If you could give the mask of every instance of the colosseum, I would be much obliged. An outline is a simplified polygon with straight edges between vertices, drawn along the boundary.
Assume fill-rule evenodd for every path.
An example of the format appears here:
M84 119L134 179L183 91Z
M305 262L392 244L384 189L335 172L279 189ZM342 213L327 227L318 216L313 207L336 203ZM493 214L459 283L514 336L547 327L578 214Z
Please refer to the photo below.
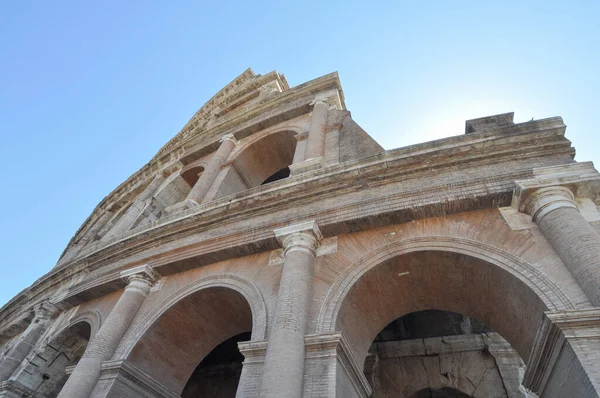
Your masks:
M281 73L259 75L248 69L211 98L167 144L146 164L101 201L73 237L54 268L0 309L0 397L271 397L477 397L600 397L600 175L590 162L576 162L560 116L514 124L512 112L465 121L465 134L386 151L352 119L336 72L291 88Z

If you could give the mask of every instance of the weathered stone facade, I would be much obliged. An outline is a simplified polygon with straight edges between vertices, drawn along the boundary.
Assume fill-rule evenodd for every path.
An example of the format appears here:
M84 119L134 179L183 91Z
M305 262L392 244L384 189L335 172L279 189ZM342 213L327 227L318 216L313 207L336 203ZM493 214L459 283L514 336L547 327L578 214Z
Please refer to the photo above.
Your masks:
M108 195L78 230L55 267L0 310L0 397L444 397L599 397L600 388L600 176L591 163L574 162L574 149L564 136L566 127L560 117L515 124L511 113L466 121L466 135L385 151L356 124L346 109L341 85L335 72L290 89L284 76L274 72L261 76L247 70L213 97L151 161Z

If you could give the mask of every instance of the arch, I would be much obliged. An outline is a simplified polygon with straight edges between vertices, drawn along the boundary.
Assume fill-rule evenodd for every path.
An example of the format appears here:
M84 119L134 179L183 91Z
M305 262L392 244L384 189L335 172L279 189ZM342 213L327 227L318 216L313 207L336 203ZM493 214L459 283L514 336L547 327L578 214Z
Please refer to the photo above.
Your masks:
M201 173L204 172L205 168L203 165L195 165L192 167L187 167L183 169L180 173L181 176L190 187L191 190L194 186L198 180Z
M235 150L227 161L232 162L236 160L238 156L242 153L248 148L258 142L272 135L287 132L291 133L294 136L301 134L305 132L305 130L301 128L293 126L288 126L279 128L276 129L263 131L259 133L254 134L248 137L242 141L236 146L236 150Z
M69 320L67 325L52 333L46 338L46 342L51 342L56 338L62 333L69 329L78 323L83 322L87 323L90 328L90 340L92 339L100 328L102 323L102 319L101 315L98 311L94 310L87 310L75 315L74 317Z
M246 331L251 332L251 340L261 340L266 337L268 324L266 306L259 290L254 284L234 275L214 275L191 282L166 298L156 309L152 309L134 328L129 338L123 340L114 357L124 358L159 381L167 388L180 394L193 371L205 356L218 345L233 336Z
M316 330L317 334L337 332L340 327L340 312L348 295L367 273L382 265L403 257L408 258L424 253L437 253L438 256L443 253L456 258L472 259L473 264L465 268L465 272L477 273L487 266L492 273L506 278L524 286L522 292L529 291L531 299L539 301L539 317L546 308L554 311L575 308L572 304L556 285L530 264L498 248L469 239L443 236L429 236L427 237L411 238L389 243L367 254L347 268L329 290L318 315ZM528 356L530 347L525 345L531 344L535 334L530 333L528 342L514 346L524 359ZM472 314L452 308L414 308L413 311L423 309L440 309L453 311L478 318ZM355 352L360 362L364 359L364 346ZM484 319L479 319L498 331L502 329ZM368 345L379 331L368 338ZM404 314L397 313L390 321ZM512 343L510 338L503 336ZM449 281L449 286L454 281Z
M511 372L501 372L501 363L505 364L516 354L503 339L483 324L474 319L452 312L436 310L427 310L406 314L386 326L377 336L369 350L369 356L364 365L364 372L373 389L373 396L423 397L507 397L509 386L520 385L519 367L515 364ZM502 360L499 364L494 354L499 352L501 346ZM460 390L459 394L451 389Z
M92 330L98 326L99 316L98 319L92 310L72 319L67 326L52 334L33 350L14 377L22 385L36 391L36 396L53 397L57 396L68 377L66 373L67 367L76 365L83 354L92 336Z
M261 185L266 180L281 170L286 168L293 163L297 145L296 131L289 129L281 129L262 134L256 137L252 136L238 148L232 154L228 161L229 167L221 185L220 193L218 197L232 194Z

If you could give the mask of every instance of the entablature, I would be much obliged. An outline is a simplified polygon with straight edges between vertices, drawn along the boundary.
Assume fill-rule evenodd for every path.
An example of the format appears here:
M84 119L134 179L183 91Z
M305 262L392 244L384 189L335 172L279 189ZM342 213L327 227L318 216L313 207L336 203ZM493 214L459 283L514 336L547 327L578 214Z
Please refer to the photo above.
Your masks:
M123 235L104 242L97 242L84 249L74 261L49 273L30 289L30 296L43 297L53 290L48 287L67 277L74 278L72 271L78 269L80 282L57 298L69 306L121 287L116 276L121 269L147 262L164 276L221 260L277 249L279 245L272 231L289 223L290 209L305 208L305 217L317 220L326 238L371 227L486 208L510 206L515 181L531 178L535 167L569 163L575 152L563 135L565 127L560 118L551 118L522 126L516 125L496 131L459 136L384 152L378 155L309 172L222 198L165 218L143 228L129 231ZM182 244L174 249L166 250L158 245L179 240ZM194 241L188 238L197 233L202 234Z

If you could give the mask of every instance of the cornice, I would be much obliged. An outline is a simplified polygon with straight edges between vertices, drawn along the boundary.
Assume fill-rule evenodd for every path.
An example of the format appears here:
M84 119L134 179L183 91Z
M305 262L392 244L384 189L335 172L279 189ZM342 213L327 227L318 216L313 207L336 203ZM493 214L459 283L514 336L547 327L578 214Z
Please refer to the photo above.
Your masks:
M386 184L394 181L394 177L402 176L403 179L416 173L431 171L436 172L444 168L460 165L466 168L469 162L480 160L489 162L499 160L501 156L520 155L527 150L531 155L540 154L546 149L552 152L569 154L571 150L569 143L563 139L556 142L547 142L548 148L543 147L534 140L527 145L523 142L516 146L513 139L502 137L488 137L478 140L468 141L462 145L440 145L421 150L407 151L405 149L388 151L379 155L353 162L348 162L335 166L292 177L276 183L250 189L231 196L214 201L172 216L163 217L149 228L145 227L131 230L120 236L110 240L95 243L81 252L79 256L86 257L96 254L112 245L124 243L128 239L168 224L180 222L188 218L205 217L209 219L217 213L226 211L228 220L235 216L234 210L246 210L255 214L260 204L272 206L281 204L272 202L283 196L293 197L295 203L304 196L314 197L317 193L340 192L340 188L347 187L349 182L353 182L358 178L364 184L368 178L373 177L374 181L369 181L369 187L379 184ZM502 145L502 141L510 142L507 149ZM525 141L532 136L523 136ZM162 240L165 233L160 233ZM326 191L323 186L330 187ZM276 198L273 193L278 193ZM219 219L212 221L223 221Z
M275 208L283 210L305 206L307 220L316 219L325 237L356 230L363 224L373 226L401 223L414 219L477 209L509 205L515 180L532 177L532 170L526 163L535 158L573 157L573 149L563 136L564 126L558 117L528 124L529 130L518 125L498 132L475 133L389 151L371 157L310 172L226 197L161 220L145 229L133 230L120 237L82 251L85 257L50 272L30 288L32 297L47 297L61 281L78 274L92 272L86 280L55 299L82 301L98 294L94 289L109 291L124 287L118 275L120 265L98 273L117 259L128 258L145 250L148 254L144 258L125 265L131 267L146 262L159 269L162 275L225 259L280 248L272 230L289 224L284 218L274 220L269 216ZM212 231L201 242L164 253L148 250L161 242L170 242L200 231ZM480 177L476 171L482 166L496 163L521 165L509 171ZM333 194L348 198L330 209L320 209L313 205ZM449 184L442 180L427 186L420 183L455 170L461 177ZM16 299L0 311L5 321L20 305L33 301ZM255 223L253 229L243 228L250 216L262 217L268 220ZM420 189L403 189L409 181L419 181ZM392 192L388 187L396 186Z

